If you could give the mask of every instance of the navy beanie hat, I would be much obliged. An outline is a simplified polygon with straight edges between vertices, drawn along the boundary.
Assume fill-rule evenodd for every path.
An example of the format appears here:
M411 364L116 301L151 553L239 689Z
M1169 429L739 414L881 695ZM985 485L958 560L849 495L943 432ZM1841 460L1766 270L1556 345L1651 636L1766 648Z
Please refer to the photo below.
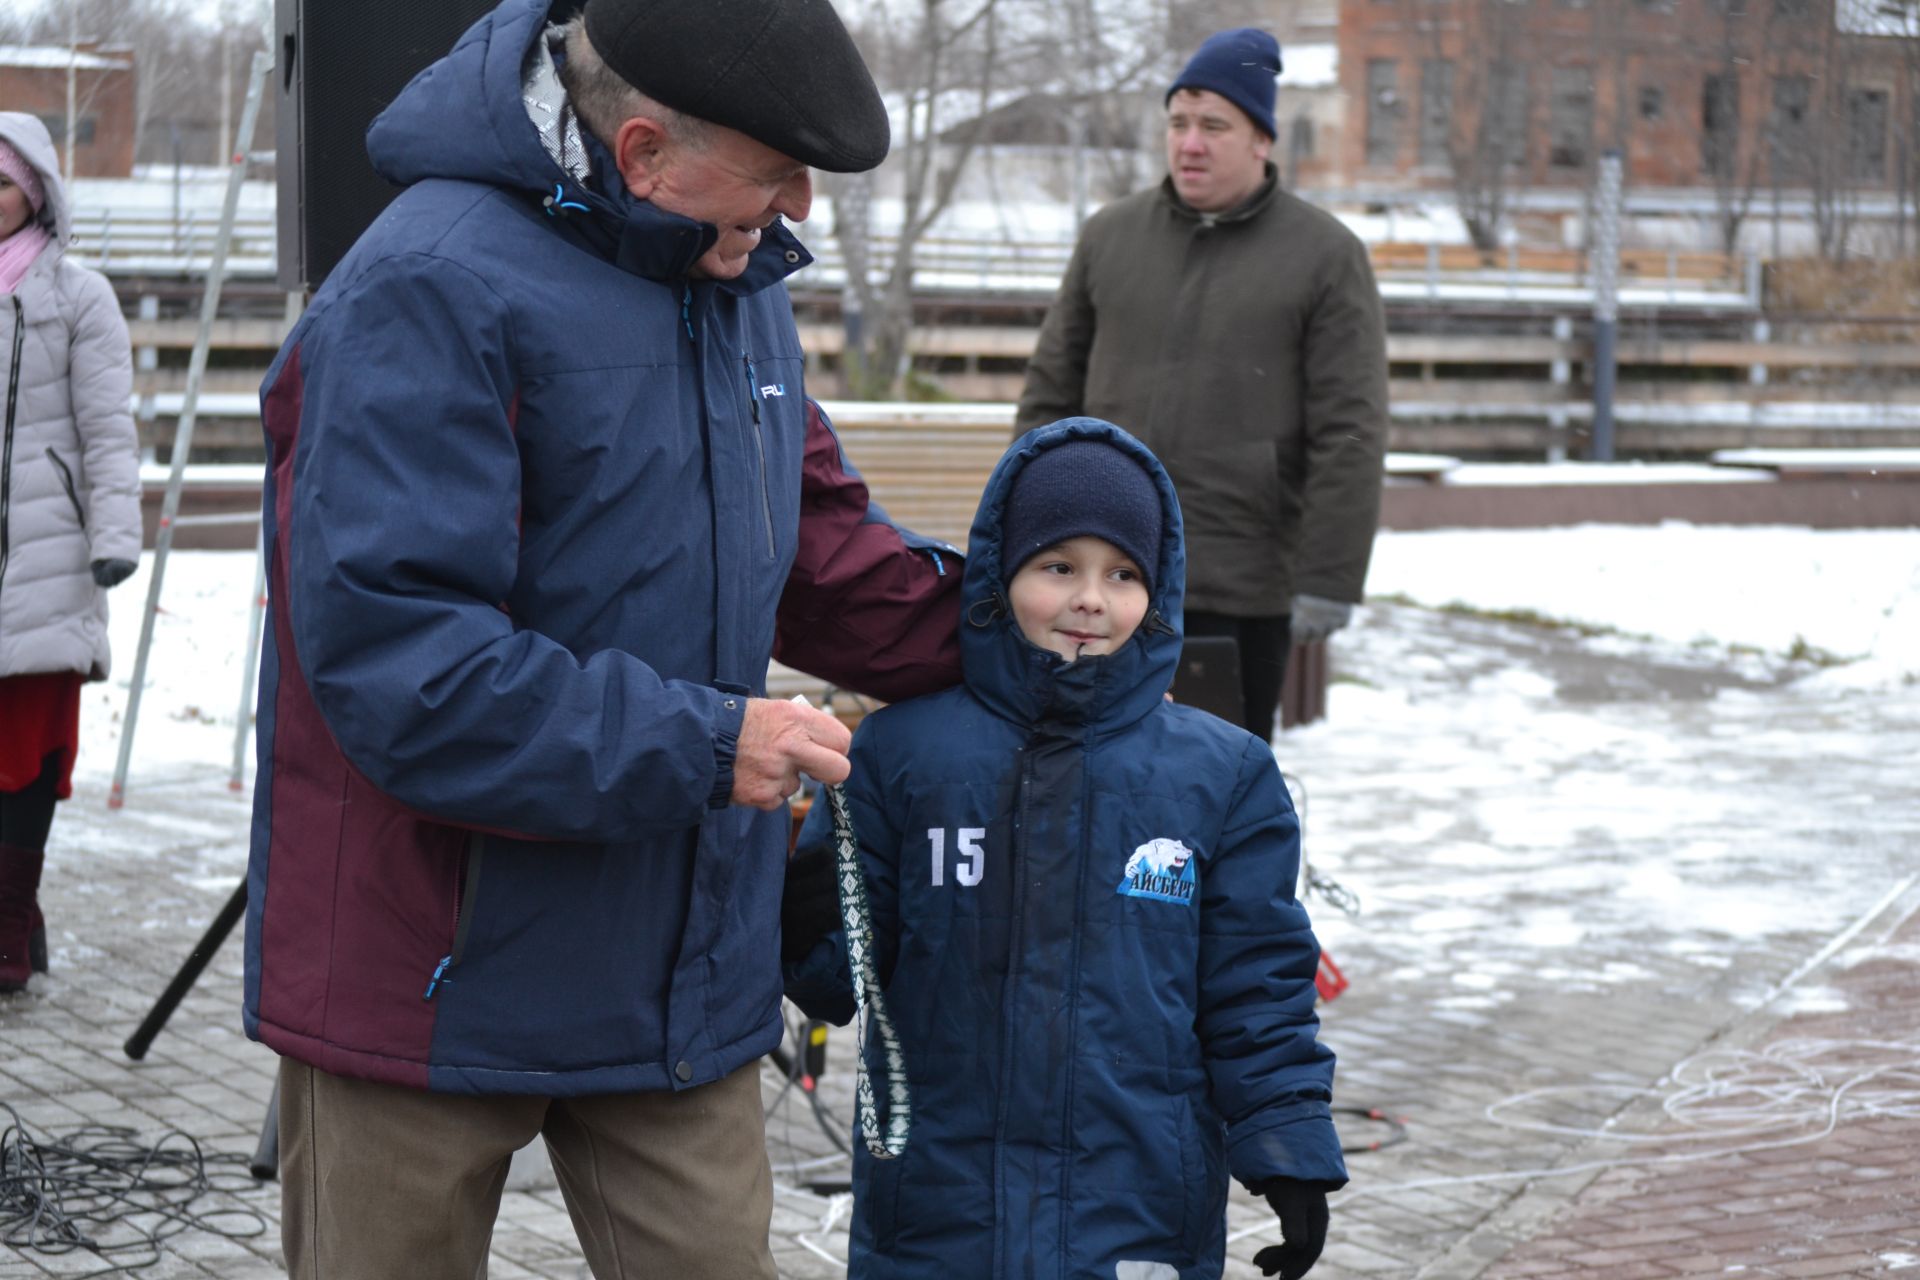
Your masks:
M1221 95L1243 110L1269 138L1277 137L1274 116L1276 80L1282 69L1281 51L1274 36L1255 28L1240 28L1221 32L1207 38L1169 88L1166 102L1180 89L1210 90Z
M1103 539L1128 555L1141 568L1150 594L1158 565L1162 528L1162 501L1152 477L1135 459L1108 442L1082 439L1060 444L1037 455L1015 476L1002 516L1003 572L1009 581L1024 563L1048 548L1075 537L1092 536Z

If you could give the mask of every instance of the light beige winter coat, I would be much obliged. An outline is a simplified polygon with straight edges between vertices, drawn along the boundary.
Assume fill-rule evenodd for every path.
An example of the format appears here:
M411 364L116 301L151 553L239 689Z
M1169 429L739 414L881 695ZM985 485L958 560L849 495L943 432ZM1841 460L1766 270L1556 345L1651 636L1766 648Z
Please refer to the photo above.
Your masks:
M0 676L72 670L103 680L109 669L106 593L92 579L90 563L100 559L139 560L141 544L137 437L130 411L132 364L128 330L111 287L102 275L65 259L71 221L52 140L39 119L23 113L0 111L0 135L38 170L47 193L39 218L55 235L12 294L0 294L0 376L12 390L0 471Z

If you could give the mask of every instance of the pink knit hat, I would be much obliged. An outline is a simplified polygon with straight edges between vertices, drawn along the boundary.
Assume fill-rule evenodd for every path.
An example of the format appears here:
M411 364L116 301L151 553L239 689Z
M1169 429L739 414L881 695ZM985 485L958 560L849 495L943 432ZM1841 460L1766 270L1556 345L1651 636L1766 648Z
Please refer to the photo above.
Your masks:
M45 200L45 188L39 173L18 150L4 139L0 139L0 173L22 189L36 215L40 212Z

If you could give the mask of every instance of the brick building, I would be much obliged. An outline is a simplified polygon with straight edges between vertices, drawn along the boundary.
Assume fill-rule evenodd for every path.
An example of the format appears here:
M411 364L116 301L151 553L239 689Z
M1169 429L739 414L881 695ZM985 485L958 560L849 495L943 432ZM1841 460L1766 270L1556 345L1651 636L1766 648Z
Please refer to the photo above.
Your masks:
M1343 147L1345 177L1362 189L1447 188L1457 179L1505 181L1514 187L1586 187L1598 151L1617 146L1627 159L1628 183L1638 187L1709 189L1728 186L1912 191L1915 183L1914 147L1920 124L1920 0L1342 0L1339 29L1340 81L1350 106Z
M123 177L131 175L134 160L135 72L131 51L83 41L71 53L67 46L0 46L0 102L6 110L29 112L42 118L65 159L70 71L76 123L73 168L77 177Z

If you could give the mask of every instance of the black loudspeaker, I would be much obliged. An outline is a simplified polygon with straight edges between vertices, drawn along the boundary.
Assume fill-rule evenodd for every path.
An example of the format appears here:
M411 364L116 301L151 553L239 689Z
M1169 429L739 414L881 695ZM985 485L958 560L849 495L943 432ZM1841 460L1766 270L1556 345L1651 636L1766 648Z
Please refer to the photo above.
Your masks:
M284 290L315 289L398 192L375 173L365 152L365 132L372 121L420 70L449 50L464 31L495 6L493 0L416 0L396 5L387 0L276 0L277 200L279 282ZM483 127L476 110L473 127Z

